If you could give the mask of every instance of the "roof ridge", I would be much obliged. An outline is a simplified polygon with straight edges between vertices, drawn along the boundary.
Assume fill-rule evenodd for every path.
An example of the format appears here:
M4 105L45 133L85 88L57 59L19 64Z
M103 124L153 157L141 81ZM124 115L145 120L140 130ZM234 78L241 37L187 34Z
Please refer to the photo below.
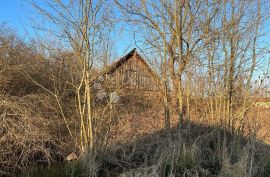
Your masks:
M98 75L94 80L93 78L93 81L97 79L100 75L108 74L112 73L121 65L133 56L134 54L138 56L141 61L144 62L147 67L150 71L153 76L157 78L159 78L157 74L156 73L142 57L139 53L138 53L136 48L133 48L130 52L125 55L112 63L108 66L99 74Z

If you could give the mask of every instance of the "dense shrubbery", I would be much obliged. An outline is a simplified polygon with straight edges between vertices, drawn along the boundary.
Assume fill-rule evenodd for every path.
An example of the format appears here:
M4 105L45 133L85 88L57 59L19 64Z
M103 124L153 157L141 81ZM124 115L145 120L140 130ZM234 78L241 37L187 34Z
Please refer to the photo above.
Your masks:
M62 160L67 153L74 150L65 123L64 123L56 100L54 96L45 89L59 93L59 102L67 104L63 107L63 111L69 122L75 129L76 121L76 114L73 106L74 96L71 87L64 82L69 79L68 70L51 63L40 54L32 46L20 41L13 33L1 33L0 40L0 108L0 145L1 149L0 164L0 175L23 170L37 164L48 165L54 162Z
M0 164L0 176L23 172L24 176L32 177L43 176L53 177L84 176L182 176L189 177L194 176L244 177L259 176L265 177L270 176L269 147L256 141L253 136L252 131L244 135L240 132L222 129L220 125L209 127L197 123L182 127L181 133L178 128L172 128L172 139L169 139L164 131L155 132L163 128L164 123L161 113L162 108L157 98L145 97L134 94L125 95L118 104L113 106L113 111L106 101L101 103L95 102L93 116L98 121L94 122L96 137L96 156L92 157L87 154L81 155L78 161L70 163L63 162L65 156L72 152L79 152L67 128L68 124L72 134L78 139L78 114L75 104L76 100L73 84L78 82L75 63L70 64L71 58L67 59L67 55L63 52L49 60L44 56L25 43L21 42L12 35L1 35L0 52ZM192 109L201 114L203 103L195 100L198 105L194 104ZM62 118L66 118L67 122Z
M77 145L75 140L79 138L78 134L79 124L79 114L77 108L74 85L78 84L77 70L79 66L73 60L71 53L58 51L56 55L48 56L38 52L35 47L24 42L17 38L15 34L1 33L0 38L0 104L0 144L1 148L0 165L0 175L7 175L13 172L19 172L37 165L46 166L61 162L69 153L74 152L78 153ZM110 136L111 126L116 124L119 120L121 116L117 115L115 111L112 113L106 100L103 102L92 103L94 108L93 115L96 121L94 123L95 127L97 149L98 153L103 153L110 142ZM141 104L139 107L135 106L136 110L129 110L123 109L121 105L116 108L120 110L126 115L133 111L138 112L142 106L146 109L146 103L138 101L136 105ZM128 100L133 99L126 96L127 101L123 100L121 104L125 105ZM93 77L97 71L93 69ZM110 113L110 119L107 117Z

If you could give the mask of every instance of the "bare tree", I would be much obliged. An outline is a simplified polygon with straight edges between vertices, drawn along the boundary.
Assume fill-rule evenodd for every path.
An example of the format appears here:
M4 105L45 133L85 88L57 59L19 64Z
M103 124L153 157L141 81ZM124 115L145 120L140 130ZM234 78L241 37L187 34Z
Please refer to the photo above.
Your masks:
M145 36L147 44L152 46L156 51L163 51L161 57L165 59L160 63L167 68L165 72L168 72L172 90L171 98L178 111L179 117L179 126L181 126L183 122L184 111L183 84L184 74L189 64L194 58L194 54L196 50L203 42L205 40L203 31L198 29L209 24L217 14L216 10L218 2L212 4L208 3L208 6L203 6L204 2L190 1L147 1L143 0L139 2L131 2L126 4L116 1L120 8L123 10L129 21L131 19L143 27L148 36ZM206 19L202 18L200 14L203 12L205 7L213 9ZM167 73L162 75L163 77L167 77Z
M90 83L91 77L91 69L96 58L98 49L100 42L108 24L109 12L106 8L105 1L101 0L95 1L88 0L64 1L49 1L47 0L41 3L32 0L32 5L41 16L50 22L48 26L36 26L36 29L48 32L49 34L53 35L63 41L67 41L64 46L71 49L76 59L76 62L80 64L79 73L80 77L79 81L74 84L73 85L76 90L77 100L77 104L80 120L80 136L79 147L82 152L88 152L92 153L94 150L94 132L92 102Z

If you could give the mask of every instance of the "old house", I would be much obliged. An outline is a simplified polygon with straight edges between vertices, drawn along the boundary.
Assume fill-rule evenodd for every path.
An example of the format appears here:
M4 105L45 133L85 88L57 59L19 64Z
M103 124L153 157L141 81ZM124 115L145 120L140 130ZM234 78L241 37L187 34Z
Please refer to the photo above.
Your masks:
M158 76L151 68L143 58L137 53L135 48L126 55L113 63L102 72L98 76L93 82L93 87L97 90L98 97L101 98L106 96L106 92L105 90L109 88L110 90L119 91L128 90L139 91L143 93L148 92L146 93L153 92L160 92L160 80Z

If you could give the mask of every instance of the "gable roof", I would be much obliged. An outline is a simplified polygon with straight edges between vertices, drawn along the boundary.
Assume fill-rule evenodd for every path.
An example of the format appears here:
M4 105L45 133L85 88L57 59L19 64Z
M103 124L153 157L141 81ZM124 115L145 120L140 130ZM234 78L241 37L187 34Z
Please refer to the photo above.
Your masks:
M131 59L133 55L136 55L139 60L144 64L153 77L158 78L156 79L160 80L158 75L153 70L141 56L137 53L136 48L135 48L132 50L127 54L121 58L112 63L111 65L106 68L99 74L98 74L97 78L102 75L109 74L111 74L116 71L119 67L125 63L130 59Z

